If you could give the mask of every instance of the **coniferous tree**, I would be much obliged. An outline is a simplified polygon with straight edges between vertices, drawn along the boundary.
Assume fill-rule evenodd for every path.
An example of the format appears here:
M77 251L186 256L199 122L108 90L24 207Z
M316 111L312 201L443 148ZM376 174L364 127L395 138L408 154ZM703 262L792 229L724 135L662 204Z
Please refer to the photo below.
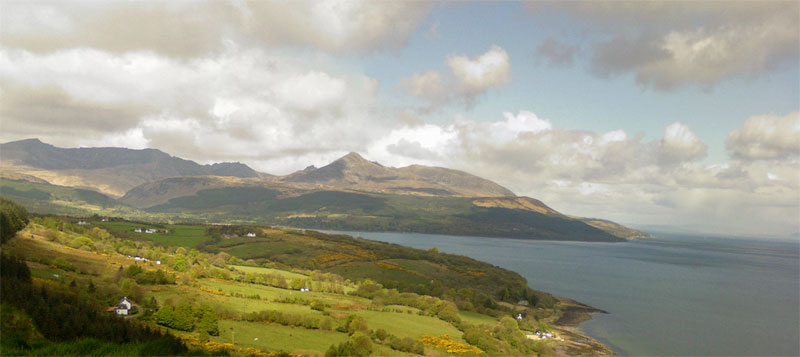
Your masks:
M21 206L14 202L1 197L0 198L0 242L4 243L14 237L18 231L24 228L29 222L27 211Z

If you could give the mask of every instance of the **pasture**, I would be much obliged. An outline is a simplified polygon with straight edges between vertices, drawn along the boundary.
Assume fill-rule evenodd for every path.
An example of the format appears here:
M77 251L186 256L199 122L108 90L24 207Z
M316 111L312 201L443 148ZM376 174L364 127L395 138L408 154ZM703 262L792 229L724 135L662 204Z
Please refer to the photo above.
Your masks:
M93 225L103 228L111 232L123 232L130 237L141 239L149 240L159 244L170 246L181 246L189 248L195 248L201 243L209 239L205 233L205 227L201 225L183 225L179 224L171 225L164 225L141 223L125 221L111 221L107 222L97 221L91 221ZM135 228L140 228L144 229L151 228L159 230L167 229L169 233L155 233L151 234L134 232Z

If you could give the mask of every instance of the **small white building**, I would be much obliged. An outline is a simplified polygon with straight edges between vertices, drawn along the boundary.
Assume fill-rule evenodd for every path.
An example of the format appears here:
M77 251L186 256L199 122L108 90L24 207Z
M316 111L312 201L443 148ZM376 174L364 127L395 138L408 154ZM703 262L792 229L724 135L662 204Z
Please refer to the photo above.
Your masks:
M145 230L145 233L149 234L153 234L157 233L157 230L152 228L149 228Z
M83 220L79 220L77 223L77 224L82 226L89 225L89 223L88 222Z
M248 232L246 235L246 236L251 238L256 237L256 234L252 232Z
M523 318L523 317L522 313L518 313L516 317L517 320L522 320Z
M118 304L114 306L114 311L116 315L125 316L129 315L129 313L132 307L132 303L127 297L123 297L123 298Z
M143 232L142 228L135 228L134 231L136 233L141 233Z

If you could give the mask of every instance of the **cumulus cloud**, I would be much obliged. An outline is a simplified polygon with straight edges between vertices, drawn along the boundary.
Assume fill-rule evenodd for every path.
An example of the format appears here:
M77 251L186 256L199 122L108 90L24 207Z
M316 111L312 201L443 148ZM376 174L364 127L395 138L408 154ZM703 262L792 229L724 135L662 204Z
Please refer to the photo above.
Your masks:
M293 46L308 46L335 52L360 52L400 48L427 13L430 4L419 2L344 1L334 0L318 1L302 0L286 2L274 1L210 1L120 2L74 1L66 2L5 2L0 17L0 40L4 45L42 53L82 46L86 46L116 52L141 51L153 51L173 57L189 58L222 51L227 43L276 47Z
M661 141L659 147L659 161L666 164L677 163L688 161L701 158L706 155L707 146L701 142L688 126L679 122L675 122L665 128L664 138Z
M425 110L430 110L454 102L459 102L468 107L474 105L477 98L485 93L490 89L503 85L510 80L510 63L508 54L503 48L493 45L488 51L478 56L471 58L464 56L452 55L445 61L449 71L446 77L435 71L430 70L421 74L417 74L401 79L398 87L411 95L426 101L429 105Z
M494 45L487 52L479 56L473 58L469 58L465 56L452 56L448 58L447 63L454 77L457 90L463 94L473 96L483 92L489 88L498 86L509 82L510 66L509 57L505 50L498 46Z
M588 2L576 2L533 4L529 6L536 11L559 11L575 17L597 36L591 39L591 71L601 77L632 73L640 84L660 90L670 90L686 85L696 85L709 89L725 79L740 77L748 78L787 65L797 65L800 51L800 21L797 14L800 9L797 2L787 1L754 2L738 1L689 2L649 1L628 3Z
M54 144L74 145L77 135L83 144L108 145L123 143L130 147L156 147L175 155L203 161L252 160L267 165L272 159L287 155L300 156L310 153L337 150L355 150L366 145L370 136L384 125L383 117L376 114L378 80L361 75L334 72L302 60L254 50L231 53L189 61L179 61L152 53L133 53L117 54L96 50L76 49L47 54L37 54L21 50L1 49L0 54L0 84L2 105L0 112L3 128L0 138L43 137L46 131ZM262 166L265 171L282 171L290 168Z
M741 127L731 132L728 137L725 145L734 157L747 160L797 158L800 154L800 112L796 111L782 116L772 114L756 116L748 118Z

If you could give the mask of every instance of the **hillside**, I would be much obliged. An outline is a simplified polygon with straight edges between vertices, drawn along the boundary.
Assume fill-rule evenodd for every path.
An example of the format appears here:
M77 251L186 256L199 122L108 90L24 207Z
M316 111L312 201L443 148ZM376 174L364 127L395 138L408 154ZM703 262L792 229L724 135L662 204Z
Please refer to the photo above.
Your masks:
M119 197L132 188L141 184L169 177L190 176L204 176L209 175L239 177L256 177L263 176L246 165L239 163L219 163L208 165L201 165L191 161L171 156L161 151L152 149L135 150L123 148L59 148L42 142L37 139L28 139L8 143L0 144L0 150L2 157L0 164L3 173L32 176L56 185L68 186L91 189L115 197Z
M388 231L555 240L599 241L610 242L647 237L644 233L604 220L570 217L533 198L516 196L513 192L491 181L457 170L417 165L398 168L388 167L365 159L356 153L350 153L320 168L310 167L285 176L262 175L241 164L199 165L191 161L175 158L156 150L134 150L115 148L60 149L34 139L2 144L3 158L0 168L0 188L35 213L101 214L148 220L178 219L196 222L258 222L308 228L344 230ZM123 187L131 188L119 197Z
M492 355L552 355L556 350L571 354L610 353L602 345L558 323L569 309L594 309L530 289L518 274L464 257L339 236L266 227L230 226L153 225L117 220L88 220L88 224L76 225L76 217L35 217L30 225L3 248L3 252L24 259L28 268L18 268L3 261L3 272L28 270L33 293L74 301L79 296L86 302L80 309L96 309L96 314L125 295L138 306L125 321L131 328L157 328L178 337L194 353L270 356L288 352L298 355L344 354L403 355L413 354L434 356L485 353ZM101 325L86 321L83 329L71 330L50 323L57 318L15 301L27 291L16 289L13 309L3 308L3 332L0 342L3 354L111 354L104 342L87 341L84 332L98 330ZM125 354L159 354L145 344L121 345ZM533 340L525 337L536 329L551 331L560 338ZM10 320L28 322L25 334L10 334ZM154 227L169 233L147 234L133 233L131 227ZM9 279L3 278L4 298L9 295ZM518 321L510 317L521 312L525 317ZM244 236L253 231L257 237Z

